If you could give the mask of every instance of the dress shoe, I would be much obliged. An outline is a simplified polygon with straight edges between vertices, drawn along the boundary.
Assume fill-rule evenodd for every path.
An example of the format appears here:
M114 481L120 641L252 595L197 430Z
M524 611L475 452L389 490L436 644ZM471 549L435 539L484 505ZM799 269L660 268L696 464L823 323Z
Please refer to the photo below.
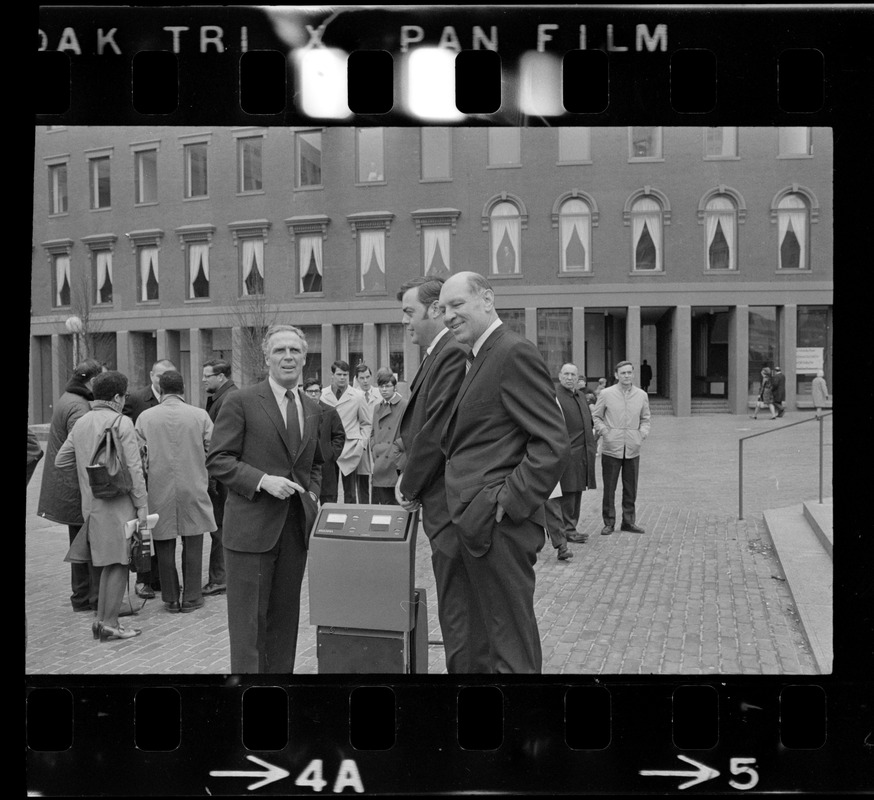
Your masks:
M202 587L202 595L213 595L227 592L226 591L226 584L222 583L209 583Z
M562 561L571 559L574 555L572 551L565 545L558 548L557 559Z
M135 637L142 633L141 629L131 628L124 628L120 625L114 628L101 623L99 631L99 637L101 642L117 639L127 639Z
M620 529L623 531L636 533L643 534L646 530L634 524L623 524Z
M614 526L610 525L605 525L601 531L601 535L609 535L613 533L614 531Z
M203 607L205 603L204 599L200 598L199 600L193 601L183 601L180 609L182 613L189 613Z
M149 586L145 584L137 584L135 589L137 596L138 596L144 599L155 599L155 593L153 589Z
M181 606L179 601L174 601L172 602L164 602L164 606L166 611L173 613L177 613L181 611Z
M582 533L573 533L567 535L567 541L574 543L579 543L581 544L587 542L589 537L588 534Z

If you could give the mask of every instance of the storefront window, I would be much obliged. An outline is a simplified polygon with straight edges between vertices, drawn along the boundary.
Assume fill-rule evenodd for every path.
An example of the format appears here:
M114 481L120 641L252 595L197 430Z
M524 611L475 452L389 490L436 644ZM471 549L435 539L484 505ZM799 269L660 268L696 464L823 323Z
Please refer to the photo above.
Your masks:
M307 351L306 364L304 368L304 377L318 379L321 383L322 379L321 371L322 333L320 324L311 326L302 326L301 329L305 336L308 348Z
M347 361L351 369L350 382L354 379L356 366L363 361L363 325L340 325L335 327L337 339L336 344L336 350L339 359Z
M754 397L758 396L761 388L761 371L763 367L773 368L778 362L779 342L777 323L777 308L773 306L750 307L749 317L748 394Z
M562 365L571 361L572 353L572 308L561 308L557 309L537 309L537 345L546 363L551 377L556 380Z
M526 336L525 313L525 309L499 309L498 315L507 328L522 337Z
M812 381L819 369L824 371L827 385L831 386L831 309L827 306L799 306L797 310L796 383L797 395L799 399L810 399Z

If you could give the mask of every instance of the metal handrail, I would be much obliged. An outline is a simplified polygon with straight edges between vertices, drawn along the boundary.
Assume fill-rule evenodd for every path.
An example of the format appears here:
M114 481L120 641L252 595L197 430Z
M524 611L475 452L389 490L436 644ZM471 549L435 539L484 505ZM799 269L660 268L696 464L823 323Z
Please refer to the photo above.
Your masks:
M814 417L801 420L739 438L739 472L738 487L739 508L738 519L743 521L743 444L745 440L781 431L794 426L814 421L819 421L819 503L823 504L823 421L825 417L832 416L834 412L826 412Z

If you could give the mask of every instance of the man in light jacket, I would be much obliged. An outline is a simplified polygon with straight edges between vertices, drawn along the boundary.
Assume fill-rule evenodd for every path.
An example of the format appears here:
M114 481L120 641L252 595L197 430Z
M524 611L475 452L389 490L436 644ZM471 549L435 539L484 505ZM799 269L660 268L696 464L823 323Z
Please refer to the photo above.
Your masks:
M603 527L602 536L613 533L615 525L615 507L614 496L620 472L622 476L622 517L621 530L636 533L645 533L644 529L636 525L635 507L639 466L640 446L650 432L650 410L647 393L633 385L634 368L630 361L621 361L616 367L615 373L618 383L601 391L592 413L595 431L601 442L602 476L604 490L602 506Z

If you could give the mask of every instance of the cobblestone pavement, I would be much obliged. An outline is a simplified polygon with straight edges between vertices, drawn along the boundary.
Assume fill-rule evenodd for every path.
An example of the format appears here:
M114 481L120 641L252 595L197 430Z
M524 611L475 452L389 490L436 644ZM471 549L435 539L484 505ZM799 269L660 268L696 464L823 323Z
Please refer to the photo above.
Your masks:
M579 531L591 534L587 544L572 544L574 559L559 562L548 541L537 562L536 603L546 674L816 674L816 668L761 515L764 509L792 505L818 497L818 425L813 422L754 439L744 447L744 520L738 520L738 437L811 416L797 411L779 422L720 414L681 418L656 416L641 458L637 521L648 533L600 536L601 489L584 493ZM72 612L69 603L69 567L63 560L68 545L66 528L35 516L42 469L41 463L27 489L26 548L26 610L28 635L25 665L28 674L138 674L226 673L229 667L225 596L207 597L204 608L186 615L165 613L160 600L148 601L136 619L144 635L124 642L98 643L91 638L91 615ZM429 545L420 531L416 559L416 586L426 589L429 631L429 674L445 673ZM305 577L295 674L317 674L316 635L309 623L307 582ZM824 425L825 496L831 496L832 435L830 417Z

